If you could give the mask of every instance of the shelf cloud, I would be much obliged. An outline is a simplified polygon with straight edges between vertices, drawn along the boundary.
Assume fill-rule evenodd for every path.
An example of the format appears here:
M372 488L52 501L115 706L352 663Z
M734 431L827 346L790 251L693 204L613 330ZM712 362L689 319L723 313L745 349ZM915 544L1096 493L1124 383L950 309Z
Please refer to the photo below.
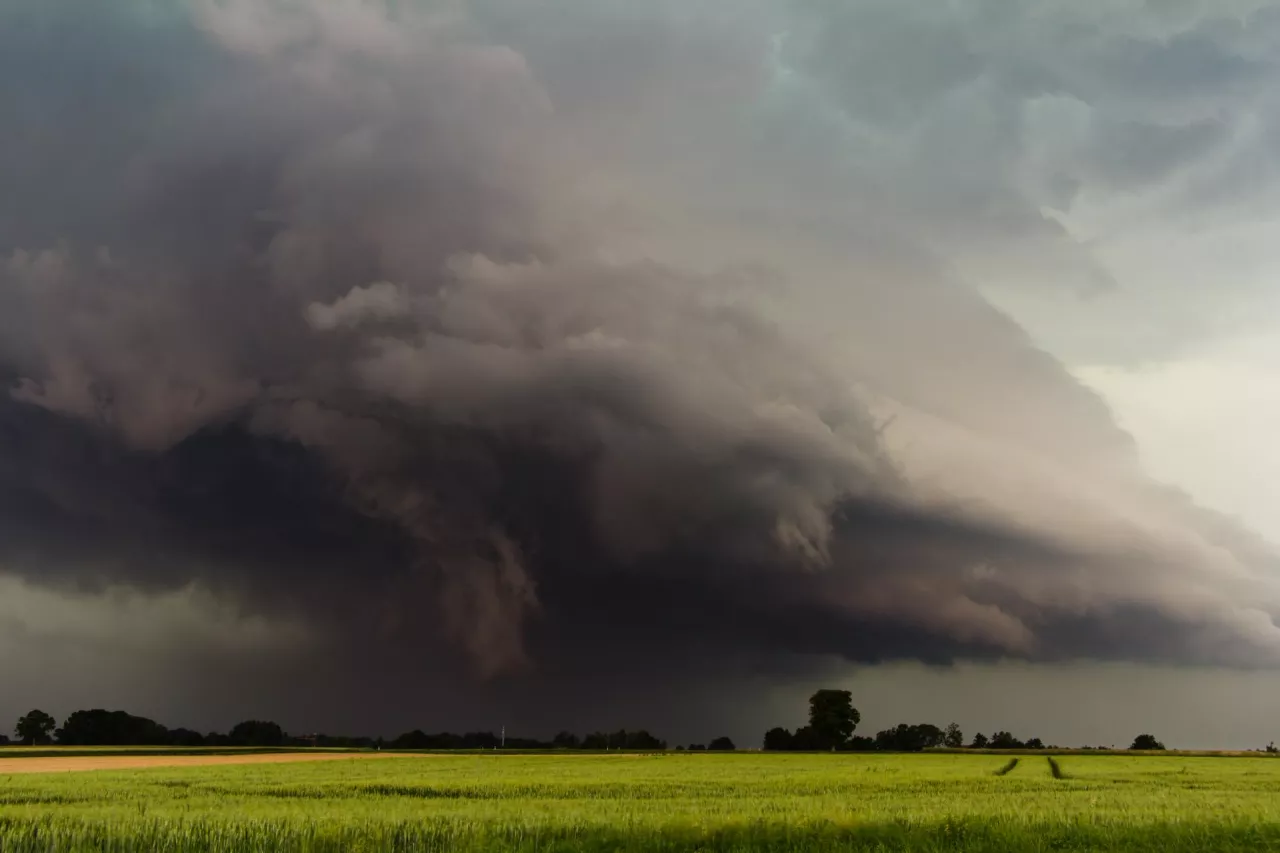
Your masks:
M1272 136L1274 113L1236 120L1227 105L1261 105L1280 22L1266 3L1237 4L1256 27L1240 28L1219 4L1181 4L1165 13L1108 3L1038 12L977 2L921 10L887 2L763 4L429 3L209 0L182 5L0 3L0 73L25 83L6 92L0 202L0 564L12 583L37 596L126 588L144 596L220 601L252 620L264 650L281 641L339 683L362 679L358 656L485 689L504 680L581 686L602 670L655 685L742 671L794 674L825 661L1096 660L1271 668L1280 662L1280 557L1263 539L1144 474L1137 447L1104 403L987 297L987 286L1079 298L1124 287L1051 212L1113 195L1136 200L1136 216L1225 215L1265 189L1215 197ZM1118 362L1158 358L1208 332L1172 307L1168 324L1146 330L1102 327L1099 346ZM1127 295L1155 311L1161 292Z

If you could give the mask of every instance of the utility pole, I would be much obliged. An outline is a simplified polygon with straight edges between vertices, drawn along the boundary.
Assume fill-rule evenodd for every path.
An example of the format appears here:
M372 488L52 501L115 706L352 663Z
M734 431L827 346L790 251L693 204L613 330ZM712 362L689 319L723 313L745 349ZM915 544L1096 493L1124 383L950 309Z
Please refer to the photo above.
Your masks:
M505 725L503 725L501 729L501 744L503 749L505 749Z

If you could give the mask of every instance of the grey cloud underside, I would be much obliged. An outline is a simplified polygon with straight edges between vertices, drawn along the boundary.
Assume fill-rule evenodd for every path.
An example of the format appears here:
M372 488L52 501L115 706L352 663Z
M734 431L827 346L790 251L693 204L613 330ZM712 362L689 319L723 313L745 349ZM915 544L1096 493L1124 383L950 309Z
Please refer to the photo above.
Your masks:
M780 11L681 22L669 8L545 26L574 12L567 4L475 6L471 17L382 14L375 3L199 3L183 14L127 6L73 20L30 12L22 39L1 27L0 70L10 79L70 56L16 97L20 121L0 133L5 162L0 207L0 364L12 392L0 405L0 558L6 570L52 586L129 584L156 591L197 583L263 614L304 619L330 640L404 660L459 661L488 676L528 668L570 681L599 671L705 670L722 662L790 668L799 659L1111 658L1272 666L1280 655L1275 554L1264 544L1141 478L1132 444L1099 401L937 259L939 223L910 209L928 181L903 184L904 205L876 215L885 190L798 139L810 128L777 125L783 78L813 94L840 89L825 107L887 134L910 110L990 71L981 49L872 3L863 12L891 33L927 30L956 65L899 75L901 92L851 88L821 42L782 75L773 52ZM1121 184L1153 180L1219 139L1217 127L1200 115L1171 130L1141 119L1101 129L1120 141L1081 168ZM1035 240L1049 239L1019 186L992 171L986 180ZM971 187L938 182L936 209L967 230ZM1208 87L1244 79L1255 58L1196 75ZM1158 101L1147 66L1109 71ZM1157 147L1159 163L1128 156L1125 144ZM1170 46L1212 65L1210 49ZM833 208L824 173L848 200Z
M584 485L592 477L589 460L568 460L540 447L479 434L466 440L502 471L502 484L480 497L468 485L434 486L444 497L484 503L478 511L518 542L537 587L538 613L522 637L531 660L559 675L588 677L603 666L660 675L728 659L791 669L798 657L838 655L860 663L905 657L933 662L1020 654L1001 640L974 636L981 614L949 631L926 618L836 604L847 591L897 573L920 573L922 558L930 571L952 576L974 561L1031 561L1050 568L1069 564L1073 555L1008 531L873 501L839 501L831 513L837 536L851 553L818 573L777 559L761 529L770 519L720 520L722 529L689 536L652 554L624 560L590 535L595 523ZM416 657L427 650L446 659L460 656L441 641L441 577L422 576L420 545L400 527L352 509L325 465L290 443L227 427L192 436L162 455L134 454L71 423L51 424L52 415L7 409L4 436L13 453L5 466L5 564L40 583L81 586L123 582L159 592L196 581L261 613L320 619L337 640L365 643L370 632L381 637L383 655ZM1036 633L1049 639L1029 656L1049 660L1088 656L1171 660L1202 655L1194 644L1171 645L1189 626L1147 609L1115 617L1026 612ZM894 590L930 609L951 603L928 588ZM716 533L734 552L719 555L706 540ZM1004 600L1009 613L1019 613L1021 602ZM981 583L966 592L981 602Z

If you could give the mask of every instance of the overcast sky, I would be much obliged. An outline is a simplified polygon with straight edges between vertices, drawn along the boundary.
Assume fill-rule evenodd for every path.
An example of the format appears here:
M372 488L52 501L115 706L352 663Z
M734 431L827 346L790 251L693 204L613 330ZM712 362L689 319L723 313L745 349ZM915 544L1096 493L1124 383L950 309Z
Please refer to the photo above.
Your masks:
M912 719L1077 743L1121 743L1145 728L1177 746L1252 748L1271 740L1280 698L1280 453L1280 256L1271 232L1280 210L1280 2L976 0L916 7L891 0L744 2L214 0L85 4L0 0L0 374L0 718L103 704L202 729L269 715L291 728L394 733L409 728L649 727L672 739L755 738L770 723L800 724L807 689L849 685L870 729Z

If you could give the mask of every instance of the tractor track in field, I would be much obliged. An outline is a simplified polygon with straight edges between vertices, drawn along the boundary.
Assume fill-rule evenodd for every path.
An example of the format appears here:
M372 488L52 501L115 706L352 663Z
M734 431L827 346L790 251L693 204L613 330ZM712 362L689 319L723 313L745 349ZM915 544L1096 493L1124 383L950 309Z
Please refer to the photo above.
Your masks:
M1020 759L1015 757L1010 759L1007 763L1000 768L993 772L995 776L1005 776L1014 770L1019 764Z

